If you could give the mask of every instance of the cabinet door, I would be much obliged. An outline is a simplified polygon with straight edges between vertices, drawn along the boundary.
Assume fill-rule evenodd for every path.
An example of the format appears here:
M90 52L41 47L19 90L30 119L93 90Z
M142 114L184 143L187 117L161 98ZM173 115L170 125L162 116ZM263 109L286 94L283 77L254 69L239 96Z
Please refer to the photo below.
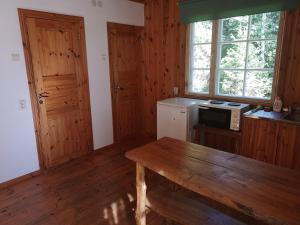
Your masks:
M278 124L274 121L259 119L249 118L245 117L243 118L242 139L242 146L239 153L244 156L252 158L270 163L275 163L276 152L277 146Z
M187 116L188 118L187 112L185 109L175 108L177 107L162 106L158 105L157 112L157 137L158 139L164 137L169 137L181 140L186 141L187 137Z
M300 126L290 124L286 123L279 123L278 145L276 159L276 165L293 169L300 170Z

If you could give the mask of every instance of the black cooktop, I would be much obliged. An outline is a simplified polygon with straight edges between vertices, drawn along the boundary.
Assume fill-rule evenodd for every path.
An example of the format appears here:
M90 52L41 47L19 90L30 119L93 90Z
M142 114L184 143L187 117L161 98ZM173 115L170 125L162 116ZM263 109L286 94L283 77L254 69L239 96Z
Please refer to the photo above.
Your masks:
M237 107L242 105L239 103L232 102L228 103L228 106L234 106Z
M219 105L220 104L224 104L224 101L216 100L212 100L211 99L210 104L215 104Z

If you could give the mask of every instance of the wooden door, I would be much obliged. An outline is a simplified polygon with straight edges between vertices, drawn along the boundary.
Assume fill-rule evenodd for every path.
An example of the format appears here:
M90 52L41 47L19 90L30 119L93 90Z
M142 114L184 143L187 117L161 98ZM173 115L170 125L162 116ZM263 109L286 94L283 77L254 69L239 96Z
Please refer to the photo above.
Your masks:
M141 40L142 28L140 27L110 23L108 23L109 58L110 62L111 91L112 97L113 122L114 128L114 139L115 143L130 138L134 137L141 132L141 109L140 105L142 65L143 63L142 58L142 45Z
M38 140L40 161L42 166L48 168L63 163L67 161L84 155L93 149L89 93L84 30L84 23L83 18L20 9L19 14L25 53L34 114Z

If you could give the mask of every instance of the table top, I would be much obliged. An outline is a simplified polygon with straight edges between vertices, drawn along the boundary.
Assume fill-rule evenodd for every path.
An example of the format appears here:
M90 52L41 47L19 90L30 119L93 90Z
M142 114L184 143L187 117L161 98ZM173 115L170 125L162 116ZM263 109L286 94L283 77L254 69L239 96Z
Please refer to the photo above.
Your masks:
M195 192L263 222L274 225L300 225L300 172L278 167L262 162L225 152L206 147L169 138L162 138L162 139L133 150L126 153L126 157L180 185L185 188Z

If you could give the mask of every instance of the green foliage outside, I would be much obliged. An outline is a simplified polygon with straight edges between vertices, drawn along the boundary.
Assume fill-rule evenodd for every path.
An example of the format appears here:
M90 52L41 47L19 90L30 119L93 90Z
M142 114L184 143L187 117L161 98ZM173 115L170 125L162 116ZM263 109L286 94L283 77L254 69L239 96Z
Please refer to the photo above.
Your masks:
M218 45L218 50L220 54L218 76L219 74L218 90L219 94L231 95L248 97L267 98L271 98L272 85L276 55L277 37L279 26L280 12L269 13L224 19L220 22L221 26L219 29L220 33L220 39ZM202 36L207 36L211 37L211 22L207 21L194 24L194 43L203 43L194 46L193 55L193 63L192 68L209 68L210 64L211 48L206 46L210 46L211 39ZM193 79L192 87L197 91L202 92L208 92L208 85L209 73L200 70L196 70L192 73Z

